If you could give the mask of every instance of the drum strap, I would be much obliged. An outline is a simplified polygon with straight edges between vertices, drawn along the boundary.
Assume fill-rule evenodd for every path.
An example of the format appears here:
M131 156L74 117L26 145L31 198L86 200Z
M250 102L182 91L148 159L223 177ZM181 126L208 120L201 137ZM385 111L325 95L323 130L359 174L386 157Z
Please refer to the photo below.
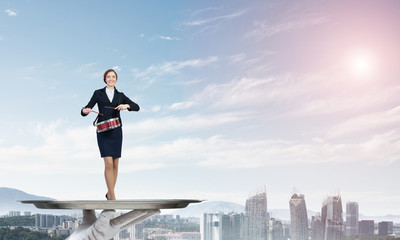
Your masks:
M93 126L96 126L97 121L99 117L99 115L97 115L97 116L93 122Z

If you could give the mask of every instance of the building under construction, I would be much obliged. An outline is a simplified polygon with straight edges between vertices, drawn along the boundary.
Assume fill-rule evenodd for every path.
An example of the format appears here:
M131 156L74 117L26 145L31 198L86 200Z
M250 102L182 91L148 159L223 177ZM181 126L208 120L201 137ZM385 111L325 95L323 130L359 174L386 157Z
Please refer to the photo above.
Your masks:
M268 234L269 216L267 210L267 196L266 191L264 186L264 189L258 192L251 196L246 200L245 211L245 219L243 228L242 233L243 239L250 240L268 240Z
M323 203L322 210L321 218L324 225L324 240L345 240L345 226L343 222L342 213L343 215L341 196L337 195L338 196L331 196L327 197Z
M308 227L308 221L306 205L305 199L303 194L295 194L297 193L293 194L289 202L290 209L291 229L291 240L308 240L309 238Z

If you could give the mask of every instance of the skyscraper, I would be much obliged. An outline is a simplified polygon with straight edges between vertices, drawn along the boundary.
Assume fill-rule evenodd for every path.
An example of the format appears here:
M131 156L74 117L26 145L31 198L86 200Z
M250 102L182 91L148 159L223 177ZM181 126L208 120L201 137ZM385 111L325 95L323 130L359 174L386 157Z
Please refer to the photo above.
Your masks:
M374 235L374 220L361 220L359 223L359 233L368 236L370 236Z
M383 221L378 223L378 235L381 236L388 236L392 234L393 234L393 222Z
M279 219L271 218L269 222L269 240L283 240L287 239L284 235L284 229L282 223Z
M358 222L359 222L358 218L359 216L359 212L358 203L356 202L347 202L346 205L346 236L348 236L355 235L359 233L359 227Z
M202 240L240 240L241 219L241 215L233 213L228 214L224 214L221 212L216 213L204 213L201 223Z
M202 240L222 240L222 234L220 224L222 221L222 213L204 213L203 216L201 223Z
M232 236L231 236L232 231L231 222L231 217L229 215L223 214L221 218L221 225L220 223L222 237L221 240L233 240Z
M245 223L247 230L245 233L244 239L251 240L268 240L268 231L269 219L267 211L267 199L266 190L255 194L246 200L245 211L245 215L246 223Z
M345 240L345 227L343 223L342 212L343 214L342 208L341 195L331 196L327 197L323 203L321 220L324 225L324 240Z
M323 240L324 238L324 224L322 223L322 219L320 213L317 213L317 215L312 217L311 224L311 240Z
M131 237L134 237L136 239L144 239L144 223L142 222L143 223L139 223L135 224L132 230L133 230L134 234L131 233Z
M231 234L232 240L236 240L240 239L242 226L242 219L243 213L241 214L232 213L230 214L231 228Z
M291 227L291 240L308 240L308 222L306 204L305 202L304 195L299 195L295 193L296 194L293 194L289 202L290 207Z

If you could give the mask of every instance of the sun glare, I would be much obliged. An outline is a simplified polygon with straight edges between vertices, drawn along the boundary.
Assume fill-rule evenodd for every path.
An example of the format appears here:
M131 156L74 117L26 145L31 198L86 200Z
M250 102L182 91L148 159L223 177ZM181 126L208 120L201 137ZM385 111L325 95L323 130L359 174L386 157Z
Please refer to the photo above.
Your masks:
M362 77L366 77L371 76L371 75L374 71L374 67L373 58L370 54L363 52L362 53L358 52L353 54L350 59L349 66L351 71L354 75Z
M364 73L368 72L371 67L370 64L370 60L362 55L354 60L354 68L356 72L360 73Z

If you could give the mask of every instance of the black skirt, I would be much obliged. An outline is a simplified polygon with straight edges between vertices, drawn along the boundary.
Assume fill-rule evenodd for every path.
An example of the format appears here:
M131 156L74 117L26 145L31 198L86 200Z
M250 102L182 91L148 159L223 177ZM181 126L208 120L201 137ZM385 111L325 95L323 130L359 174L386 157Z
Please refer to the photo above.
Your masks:
M97 133L97 138L98 146L100 151L101 157L108 157L119 158L121 157L122 141L123 137L122 136L122 127L118 127L104 132Z

